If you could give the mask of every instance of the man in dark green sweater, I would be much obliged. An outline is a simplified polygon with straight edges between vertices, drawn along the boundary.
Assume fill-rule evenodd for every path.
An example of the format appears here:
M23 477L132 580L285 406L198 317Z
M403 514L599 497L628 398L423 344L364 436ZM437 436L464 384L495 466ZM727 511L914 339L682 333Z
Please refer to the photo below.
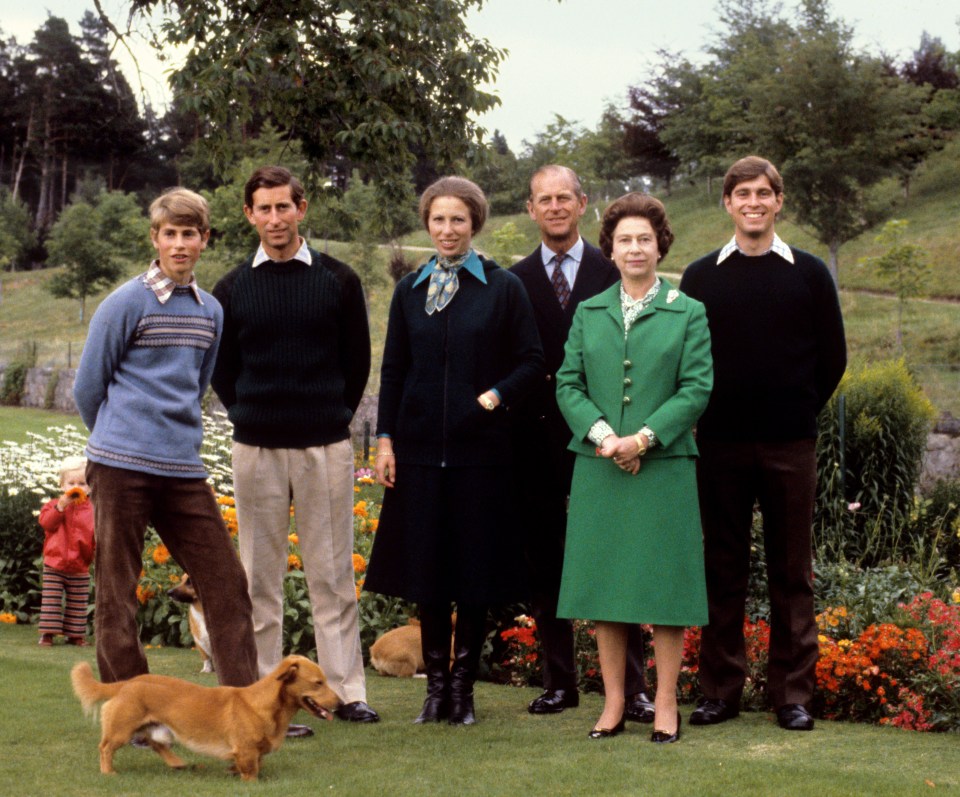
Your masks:
M749 567L752 515L756 501L762 514L771 608L768 695L781 727L790 730L812 730L814 722L809 712L819 651L814 611L811 526L816 488L816 417L839 383L846 364L846 346L837 292L825 264L817 257L783 244L773 227L783 204L783 181L773 164L752 155L738 161L728 170L723 187L724 204L735 225L735 236L726 246L689 265L679 288L705 305L711 334L714 365L714 387L710 402L698 425L698 485L703 524L710 624L703 629L699 670L703 699L689 720L694 725L712 725L737 716L747 671L743 625Z
M212 291L224 307L224 331L212 382L234 426L233 467L241 559L246 570L252 602L260 675L268 674L282 658L283 602L282 581L287 570L291 499L312 608L318 661L344 704L337 713L343 720L376 722L377 714L367 705L353 568L353 455L349 425L363 395L370 369L370 342L366 306L360 280L349 266L308 247L297 231L308 207L301 184L287 169L269 165L255 171L245 186L244 212L262 240L255 254L220 280ZM292 735L309 735L307 726L291 726Z

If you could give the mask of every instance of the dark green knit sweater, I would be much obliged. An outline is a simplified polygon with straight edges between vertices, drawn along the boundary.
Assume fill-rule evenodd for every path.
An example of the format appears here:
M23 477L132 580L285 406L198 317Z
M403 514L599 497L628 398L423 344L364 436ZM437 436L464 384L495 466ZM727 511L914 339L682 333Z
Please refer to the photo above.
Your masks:
M312 266L296 260L284 262L265 261L253 269L251 258L224 276L212 291L224 308L224 329L212 383L234 426L234 440L245 444L273 448L303 448L336 442L349 437L349 423L363 395L370 369L370 341L366 306L360 280L348 265L311 249Z
M825 264L813 255L791 247L796 262L792 264L773 253L752 257L736 252L718 266L718 250L689 265L685 271L679 289L705 304L711 336L714 367L714 387L707 409L698 423L698 438L753 442L793 440L817 437L816 417L835 389L846 367L846 347L838 295Z

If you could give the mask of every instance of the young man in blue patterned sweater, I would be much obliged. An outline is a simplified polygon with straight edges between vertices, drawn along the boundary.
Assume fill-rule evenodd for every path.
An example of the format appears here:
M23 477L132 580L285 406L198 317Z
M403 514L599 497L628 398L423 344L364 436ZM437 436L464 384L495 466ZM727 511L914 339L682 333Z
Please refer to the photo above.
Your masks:
M217 675L222 685L245 686L257 679L256 652L245 574L221 516L199 454L202 439L201 400L210 382L223 323L222 307L213 296L199 289L193 271L210 235L208 205L202 197L184 189L171 189L150 205L151 239L158 255L146 272L126 282L106 298L93 316L76 376L74 394L81 417L91 432L87 447L87 480L95 499L96 559L95 635L98 666L103 682L114 682L149 672L138 630L136 593L147 525L152 524L178 564L188 571L204 605Z

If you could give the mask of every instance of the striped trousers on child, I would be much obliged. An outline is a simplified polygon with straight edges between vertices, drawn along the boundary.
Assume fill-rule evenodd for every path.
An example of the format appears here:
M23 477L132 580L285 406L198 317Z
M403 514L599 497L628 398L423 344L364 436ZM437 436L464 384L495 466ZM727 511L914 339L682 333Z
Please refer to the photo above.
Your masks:
M63 634L70 638L82 638L86 636L86 620L89 592L89 573L74 574L66 573L44 566L42 576L42 597L39 630L40 634ZM62 601L66 595L66 605L64 610Z

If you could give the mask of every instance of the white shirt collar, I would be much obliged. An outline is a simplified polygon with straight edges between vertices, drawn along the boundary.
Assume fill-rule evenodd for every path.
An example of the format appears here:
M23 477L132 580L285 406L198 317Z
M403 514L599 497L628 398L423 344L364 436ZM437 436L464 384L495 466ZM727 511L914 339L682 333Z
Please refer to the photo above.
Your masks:
M301 236L300 241L300 247L290 260L299 260L311 266L312 260L306 241ZM274 260L266 252L261 242L253 259L252 266L254 268L264 262Z
M769 249L758 256L771 252L778 255L792 265L795 261L792 251L775 232L772 243ZM720 251L717 260L718 265L728 258L732 254L737 251L741 251L734 236Z
M565 254L574 260L578 263L582 260L584 245L582 238L578 236L577 241ZM543 241L540 248L542 261L544 266L550 265L556 256L556 252L550 249Z

